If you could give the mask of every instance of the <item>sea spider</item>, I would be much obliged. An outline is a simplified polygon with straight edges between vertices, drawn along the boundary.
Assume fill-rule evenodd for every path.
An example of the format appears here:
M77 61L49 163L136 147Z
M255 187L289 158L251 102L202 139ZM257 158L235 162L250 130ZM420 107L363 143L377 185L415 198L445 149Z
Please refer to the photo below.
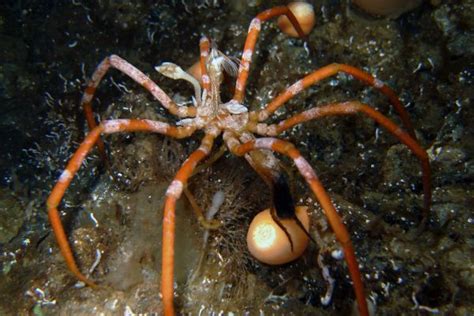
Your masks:
M264 180L271 186L280 175L279 162L272 152L277 152L292 159L298 170L304 178L320 204L343 250L353 284L360 315L369 315L362 278L354 252L349 233L314 170L291 142L276 138L281 133L298 124L326 116L364 114L385 128L412 151L421 162L423 174L424 214L421 226L426 223L431 200L430 166L426 152L417 142L413 128L407 113L393 90L366 72L346 64L331 64L314 71L287 88L269 103L255 111L249 111L244 104L244 93L253 53L262 22L277 16L287 15L300 37L306 37L297 20L288 7L282 6L263 11L251 21L238 70L233 99L225 103L221 102L220 91L224 70L235 64L211 45L205 36L200 41L200 55L201 85L175 64L165 63L156 69L169 78L189 80L195 87L194 106L179 106L147 76L123 59L115 55L108 56L98 65L85 91L81 102L91 131L77 149L59 178L47 201L49 218L61 252L69 268L78 279L91 286L96 285L82 274L76 264L58 212L58 207L66 190L88 153L97 145L101 155L105 160L105 149L99 135L121 132L153 132L176 138L186 138L201 129L205 134L199 146L183 163L167 190L164 208L161 287L165 315L174 315L173 293L175 224L175 206L196 166L210 155L215 139L221 135L229 151L238 156L243 156ZM163 122L143 119L122 119L106 120L97 125L93 117L91 104L96 88L110 67L117 69L144 87L172 114L182 119L175 125ZM377 89L387 96L401 118L405 131L379 112L368 105L355 101L340 102L311 108L275 124L264 123L278 108L310 86L339 73L345 73Z

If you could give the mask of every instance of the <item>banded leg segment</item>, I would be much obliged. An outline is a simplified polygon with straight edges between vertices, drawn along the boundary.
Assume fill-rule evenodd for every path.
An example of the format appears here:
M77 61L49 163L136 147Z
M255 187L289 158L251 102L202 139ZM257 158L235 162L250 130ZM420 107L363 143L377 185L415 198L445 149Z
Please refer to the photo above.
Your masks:
M236 81L236 85L233 99L239 103L243 103L245 88L249 72L250 64L255 47L258 36L261 29L261 22L262 22L281 15L286 15L301 38L306 40L306 36L303 31L295 16L287 6L278 6L280 7L275 7L262 12L255 17L251 22L246 40L244 46L243 53L238 72L238 76Z
M200 61L201 79L203 90L205 94L205 95L209 95L210 87L210 79L207 72L207 67L206 67L210 49L210 44L209 39L205 36L203 36L200 40Z
M100 138L99 138L102 133L106 134L120 132L136 132L141 131L158 133L163 134L177 138L182 138L191 135L194 129L182 127L175 127L162 122L147 120L133 120L122 119L118 120L113 120L105 121L99 125L93 128L70 159L65 169L59 178L47 200L48 216L59 247L69 269L79 280L91 286L95 286L94 283L81 273L76 263L59 215L58 207L62 199L74 176L79 169L82 163Z
M80 271L76 263L59 215L58 208L66 190L69 186L74 176L89 152L90 152L95 143L99 140L100 135L103 131L103 126L101 125L92 129L92 130L78 148L68 163L65 170L62 173L47 200L48 217L61 253L64 258L69 269L79 280L90 286L95 287L95 283L90 280L84 275Z
M304 177L320 204L337 238L343 249L345 257L353 284L354 289L360 315L368 315L367 305L362 278L349 234L341 218L333 205L329 196L310 165L301 155L299 151L290 143L285 141L274 138L260 138L240 145L234 140L228 139L227 143L230 147L231 152L241 156L255 149L268 149L287 156L293 160L300 173Z
M357 101L350 101L348 102L338 103L312 108L302 112L278 123L264 128L260 127L260 131L267 130L263 135L275 136L296 125L311 120L321 118L326 116L345 115L353 115L358 113L362 113L372 119L386 129L402 143L407 146L410 151L420 160L422 169L422 177L424 200L423 218L420 227L423 228L427 221L431 204L431 171L429 159L427 153L418 143L414 138L385 116L373 108Z
M161 291L165 316L171 316L175 314L173 301L174 295L174 288L173 284L174 274L174 256L175 234L175 223L176 201L180 198L189 178L192 174L198 163L208 156L212 148L215 135L206 134L201 143L201 146L191 154L181 167L167 190L164 208L163 228L162 255Z
M88 83L81 100L81 105L84 111L89 128L91 130L97 126L94 116L91 103L97 88L102 79L109 69L111 67L116 69L128 76L147 90L171 113L179 117L187 117L196 115L196 109L193 107L178 107L162 89L141 71L127 61L116 55L112 55L105 58L97 67ZM105 147L100 137L97 141L97 145L102 159L105 160Z
M400 117L403 125L413 139L416 140L416 138L412 124L408 114L395 92L381 81L370 74L350 65L334 63L321 68L306 76L286 89L279 95L266 105L264 109L251 113L251 120L261 122L265 120L279 108L289 100L310 86L319 83L320 81L335 75L341 72L351 75L357 79L379 90L385 95L387 96Z

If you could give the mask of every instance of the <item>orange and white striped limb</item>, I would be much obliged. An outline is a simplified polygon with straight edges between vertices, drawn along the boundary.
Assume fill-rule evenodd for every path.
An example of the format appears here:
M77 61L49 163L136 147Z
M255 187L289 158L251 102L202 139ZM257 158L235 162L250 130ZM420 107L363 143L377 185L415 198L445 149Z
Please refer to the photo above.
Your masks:
M306 39L306 36L295 16L287 6L278 6L262 12L253 19L250 24L247 37L244 46L242 57L239 68L233 99L239 103L242 103L244 98L245 88L248 77L250 65L255 47L261 28L261 23L274 17L286 15L293 26L301 38Z
M257 121L261 122L265 120L279 108L289 100L307 88L341 72L351 75L357 79L379 90L388 97L391 103L399 115L404 127L408 132L412 138L416 140L416 138L412 124L408 114L394 91L380 80L374 77L370 74L350 65L334 63L323 67L306 76L286 89L270 102L266 105L264 109L250 113L250 117L252 121Z
M180 106L178 107L164 91L146 75L134 66L122 58L116 55L112 55L105 58L96 68L91 78L88 83L81 100L81 105L84 111L89 128L91 130L97 126L94 116L91 103L97 88L104 76L111 67L116 69L123 73L148 90L170 113L179 117L193 117L196 115L196 111L195 107ZM97 144L101 157L105 162L105 147L101 139L99 137Z
M58 208L64 195L66 190L85 159L99 139L101 134L108 134L120 132L150 132L162 134L177 138L181 138L189 136L194 132L194 128L186 127L175 127L163 122L148 120L140 120L119 119L104 121L100 124L91 130L69 161L65 169L60 176L47 200L47 206L49 219L59 247L69 269L78 279L91 286L95 286L94 283L81 273L76 263L59 215Z
M200 63L201 79L202 87L204 91L205 95L208 95L210 90L210 80L209 76L207 72L207 67L206 67L210 49L210 44L209 40L206 36L202 36L204 37L201 37L199 47L200 45Z
M212 148L213 142L216 135L206 134L201 143L200 147L191 154L188 159L184 162L166 191L166 198L164 208L162 247L162 262L161 285L161 291L164 310L164 315L169 316L174 315L174 305L173 301L174 297L174 256L175 234L175 223L176 201L180 198L189 178L192 174L198 163L208 156Z
M329 196L326 192L313 169L296 148L289 142L274 138L259 138L240 145L237 139L230 137L226 137L227 143L231 151L235 154L241 156L255 149L268 149L287 156L293 160L297 168L308 184L321 206L337 238L343 249L345 257L353 284L354 289L360 315L368 315L367 305L362 278L349 234L341 218L337 212Z
M259 124L253 125L253 132L266 136L276 136L288 129L296 125L312 120L328 116L345 115L354 115L358 113L362 113L372 119L386 129L402 143L407 146L412 153L420 160L422 169L422 176L424 199L424 212L422 221L420 227L424 227L428 218L429 212L431 205L431 171L429 159L427 153L418 143L414 138L385 116L378 111L368 105L355 101L347 101L349 102L336 103L309 109L273 125Z

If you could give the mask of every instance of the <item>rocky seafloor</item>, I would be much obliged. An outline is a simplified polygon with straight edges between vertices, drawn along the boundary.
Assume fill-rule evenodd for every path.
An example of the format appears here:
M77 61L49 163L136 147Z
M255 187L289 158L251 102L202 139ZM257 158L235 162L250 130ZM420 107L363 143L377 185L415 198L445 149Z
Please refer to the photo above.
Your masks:
M118 54L146 73L177 102L190 101L194 91L188 84L162 77L153 68L166 60L188 68L199 58L198 39L205 34L228 56L240 57L250 20L260 11L282 3L277 1L169 1L158 4L151 1L5 1L0 4L0 131L2 140L0 154L0 315L102 314L160 313L161 219L164 191L182 162L198 145L201 134L179 141L151 134L114 135L105 138L110 160L105 168L95 151L88 157L61 204L62 218L81 270L102 286L96 290L81 286L68 271L57 246L48 221L45 202L64 166L88 130L79 103L87 79L105 55ZM306 43L280 33L274 20L264 24L253 58L245 102L251 109L259 109L286 87L317 68L334 62L351 64L377 76L397 92L410 115L420 144L427 150L432 168L433 201L426 229L417 231L422 215L421 169L418 160L399 142L372 121L361 116L325 118L299 126L281 136L295 144L314 167L348 226L359 261L368 297L380 315L474 315L473 226L474 137L473 133L474 1L431 1L395 18L372 17L343 1L314 1L317 22ZM181 314L204 315L223 314L346 315L353 309L354 294L345 262L330 255L339 248L316 201L297 174L291 162L283 159L288 168L298 203L310 206L313 235L318 231L320 246L311 244L301 259L283 266L265 266L249 256L245 243L246 229L254 213L270 205L270 193L244 160L227 153L211 166L192 177L189 186L203 209L208 209L216 192L224 193L224 202L216 216L223 224L219 230L206 232L198 223L186 199L178 202L176 260L176 305ZM94 105L99 118L144 118L176 122L145 90L117 71L111 71L100 85ZM270 120L275 122L309 107L347 100L357 100L372 105L397 123L401 122L384 95L346 75L339 75L314 86L291 101ZM330 304L321 304L328 286L318 265L318 255L335 281ZM230 98L233 79L228 77L222 96L225 101Z

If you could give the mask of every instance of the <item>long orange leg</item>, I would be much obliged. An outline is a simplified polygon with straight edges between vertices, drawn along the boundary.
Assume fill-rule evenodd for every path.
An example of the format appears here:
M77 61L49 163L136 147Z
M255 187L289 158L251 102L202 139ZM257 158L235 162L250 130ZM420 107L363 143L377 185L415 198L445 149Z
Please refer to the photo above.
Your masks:
M357 79L379 90L388 97L391 103L399 115L405 128L413 139L416 140L416 138L412 124L408 114L394 91L380 80L375 78L370 74L350 65L334 63L323 67L306 76L286 89L270 102L266 105L264 109L255 112L251 112L250 116L252 121L257 122L261 122L265 120L279 108L289 100L310 86L314 85L327 78L335 75L341 72L351 75Z
M193 107L180 106L178 107L162 89L141 71L117 55L112 55L105 58L96 68L91 78L88 83L81 100L81 105L83 108L88 125L90 130L97 126L94 116L91 103L97 88L100 82L111 66L128 76L147 90L171 113L179 117L193 117L196 113L196 109ZM101 157L105 162L105 147L101 139L99 137L97 144Z
M268 149L287 156L293 160L296 166L308 184L322 207L327 218L337 238L343 249L350 274L352 280L360 315L368 316L368 312L367 305L362 278L349 234L347 230L329 197L314 171L307 161L303 158L298 150L291 143L275 138L259 138L239 145L237 139L226 137L226 141L231 151L237 155L241 156L252 150L259 149Z
M413 154L420 160L422 169L422 177L424 197L424 213L420 228L423 228L427 221L431 204L431 171L429 159L426 152L413 137L403 130L380 112L369 106L356 101L338 103L312 108L295 115L276 124L267 126L259 124L260 131L254 130L262 135L275 136L296 125L307 121L327 116L342 115L353 115L359 113L363 113L388 130L394 136L401 142L406 145Z
M262 22L281 15L286 15L301 38L306 39L306 36L300 26L296 18L287 6L278 6L259 13L251 22L246 40L244 46L242 57L239 68L238 75L236 82L235 93L232 99L241 104L244 98L245 88L248 77L251 59L261 27L261 22Z
M206 68L207 60L209 55L210 45L209 39L205 36L203 36L200 40L200 61L201 79L203 91L203 94L208 95L209 95L210 87L210 79L207 72L207 66Z
M121 132L138 132L138 131L159 133L178 138L186 137L190 135L194 132L194 128L184 127L175 127L163 122L148 120L137 120L120 119L105 121L93 128L81 144L69 161L65 169L59 178L47 200L48 216L59 247L69 269L78 279L91 286L95 286L95 284L84 276L80 271L76 263L59 215L58 208L66 190L86 157L98 140L101 134L107 134Z
M174 305L173 301L174 295L174 288L173 284L174 274L174 255L175 233L175 218L176 202L180 197L186 184L188 179L192 174L197 164L205 158L211 151L214 139L217 135L206 134L203 139L199 148L193 152L187 160L183 164L177 173L174 179L168 188L166 194L166 198L164 207L163 228L162 263L161 286L161 292L165 315L170 316L174 315Z

